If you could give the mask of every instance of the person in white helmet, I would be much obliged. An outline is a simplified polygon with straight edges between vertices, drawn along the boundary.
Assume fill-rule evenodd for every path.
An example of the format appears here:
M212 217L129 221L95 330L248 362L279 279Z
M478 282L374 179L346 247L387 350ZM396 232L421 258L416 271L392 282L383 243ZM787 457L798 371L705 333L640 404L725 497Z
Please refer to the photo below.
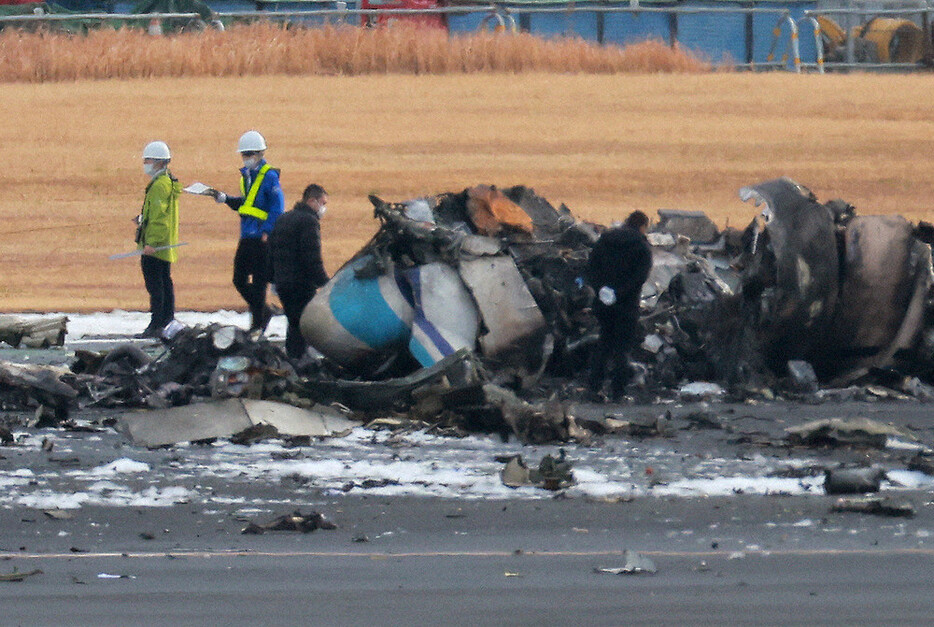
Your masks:
M171 264L178 260L177 246L179 242L179 212L178 201L182 187L167 169L172 156L167 143L160 141L153 141L146 145L143 151L143 171L149 178L138 223L136 238L138 248L142 250L141 267L146 289L149 294L151 318L149 324L139 337L159 337L166 325L174 319L175 307L174 285L171 276Z
M266 296L270 273L267 241L277 219L284 212L284 199L279 180L279 170L270 167L265 160L266 141L259 132L252 130L241 135L238 144L238 150L243 161L240 186L241 195L234 197L215 190L210 191L218 203L225 203L233 210L238 212L241 222L240 239L234 260L233 284L246 302L251 314L250 330L263 333L273 313L266 303Z

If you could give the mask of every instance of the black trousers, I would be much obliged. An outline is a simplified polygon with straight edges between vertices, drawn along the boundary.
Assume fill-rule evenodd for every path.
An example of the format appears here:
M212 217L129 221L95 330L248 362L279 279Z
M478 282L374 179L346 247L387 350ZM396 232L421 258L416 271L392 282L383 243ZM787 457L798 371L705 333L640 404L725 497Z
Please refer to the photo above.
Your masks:
M307 344L301 333L300 324L301 316L306 306L315 295L316 289L310 286L290 284L277 284L276 289L279 299L282 304L288 323L285 347L288 356L293 359L299 359L304 355L307 349Z
M258 238L244 238L239 241L234 260L233 284L249 307L251 318L251 329L262 328L266 315L266 296L269 279L269 263L267 243Z
M638 304L618 304L610 307L601 307L595 311L600 327L599 340L593 353L589 383L594 392L600 392L609 367L611 369L612 390L614 394L622 394L632 375L629 355L641 335Z
M170 275L171 263L150 255L141 255L141 265L145 286L149 294L150 301L151 320L148 327L155 329L161 329L174 318L175 309L174 286Z

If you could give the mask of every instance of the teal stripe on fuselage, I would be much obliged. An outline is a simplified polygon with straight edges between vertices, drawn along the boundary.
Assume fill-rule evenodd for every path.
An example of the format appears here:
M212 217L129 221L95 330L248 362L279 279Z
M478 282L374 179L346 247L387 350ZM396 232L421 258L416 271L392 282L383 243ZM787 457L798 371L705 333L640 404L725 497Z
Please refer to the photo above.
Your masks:
M429 351L418 339L414 333L413 333L408 345L410 353L419 363L423 367L429 367L437 363L438 359L431 355Z
M408 326L393 310L381 293L378 278L360 279L354 276L356 267L367 260L362 258L339 273L330 293L329 304L331 311L338 323L352 335L373 349L379 350L406 341L410 332Z

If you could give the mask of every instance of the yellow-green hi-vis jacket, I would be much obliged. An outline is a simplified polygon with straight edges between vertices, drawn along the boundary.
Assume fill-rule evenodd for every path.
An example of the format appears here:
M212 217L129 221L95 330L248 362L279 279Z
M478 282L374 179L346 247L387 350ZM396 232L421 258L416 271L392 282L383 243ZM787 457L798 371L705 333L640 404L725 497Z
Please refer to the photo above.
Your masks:
M178 201L181 191L181 184L166 170L151 180L146 189L142 211L140 237L138 243L139 248L149 245L155 248L179 244L179 212ZM178 258L178 247L155 252L154 256L168 262L176 262Z

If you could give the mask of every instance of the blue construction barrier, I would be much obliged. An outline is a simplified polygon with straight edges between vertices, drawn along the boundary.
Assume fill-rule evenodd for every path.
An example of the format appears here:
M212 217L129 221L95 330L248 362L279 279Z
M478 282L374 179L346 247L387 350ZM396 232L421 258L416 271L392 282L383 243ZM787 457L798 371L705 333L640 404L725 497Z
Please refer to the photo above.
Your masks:
M744 62L746 57L745 16L740 13L693 13L677 15L677 39L682 47L713 63L724 63L731 64ZM692 3L692 7L715 8L740 8L738 4L716 2L718 3Z
M475 32L481 29L484 19L489 13L467 13L465 14L455 14L449 15L447 20L449 31L455 33L466 33ZM491 28L496 24L487 24Z
M524 30L538 36L549 37L571 36L607 44L624 45L651 39L671 43L675 41L704 59L716 64L766 64L771 50L775 52L778 61L784 51L788 55L787 64L790 69L793 63L790 28L786 21L778 22L786 11L797 22L806 11L816 9L816 1L792 0L785 2L732 2L709 0L705 2L686 2L675 4L646 4L642 6L672 8L672 12L609 12L587 11L586 7L577 3L575 12L561 11L553 13L524 12L525 5L512 6L510 10L517 24ZM487 13L475 13L466 15L452 15L447 19L451 32L473 32L483 27ZM812 25L802 20L799 24L800 58L806 63L816 62L816 52ZM713 9L717 12L677 12L679 8ZM624 9L630 7L628 3L594 5L603 8L617 6ZM770 12L742 13L743 9L752 7ZM781 33L776 46L774 30L778 24ZM487 28L493 24L493 20L487 20ZM732 8L736 13L723 12Z
M801 60L806 63L816 62L816 49L812 25L803 19L805 11L817 9L816 0L796 0L757 2L707 0L698 2L642 3L644 7L673 9L660 12L623 12L589 11L583 3L567 4L575 9L546 13L527 10L545 6L562 9L562 3L502 5L509 11L518 27L535 35L545 37L571 36L607 44L624 45L651 39L671 43L675 41L711 63L766 64L770 52L774 51L777 62L787 53L787 67L792 68L793 59L788 20L778 21L785 11L798 23ZM212 9L219 13L263 10L272 13L312 8L307 3L271 0L207 0ZM469 33L484 28L492 29L500 23L485 10L466 14L451 14L446 18L451 33ZM116 0L61 0L60 4L71 10L130 13L136 3ZM335 17L309 16L289 20L314 25L335 22ZM594 8L618 7L622 9L631 7L627 1L616 4L595 3ZM314 4L314 9L336 9L337 2ZM676 12L681 9L709 8L718 12ZM345 4L348 9L360 8L360 0L350 0ZM753 8L775 12L741 13L744 8ZM348 16L346 23L360 24L358 16ZM775 27L781 28L777 45L773 44ZM722 11L735 8L736 13Z
M529 15L528 26L529 32L544 37L576 37L592 41L597 41L597 14L589 12L567 12L565 13L538 13Z
M660 13L605 13L604 18L604 43L619 45L625 45L651 39L671 43L671 28L669 15Z

